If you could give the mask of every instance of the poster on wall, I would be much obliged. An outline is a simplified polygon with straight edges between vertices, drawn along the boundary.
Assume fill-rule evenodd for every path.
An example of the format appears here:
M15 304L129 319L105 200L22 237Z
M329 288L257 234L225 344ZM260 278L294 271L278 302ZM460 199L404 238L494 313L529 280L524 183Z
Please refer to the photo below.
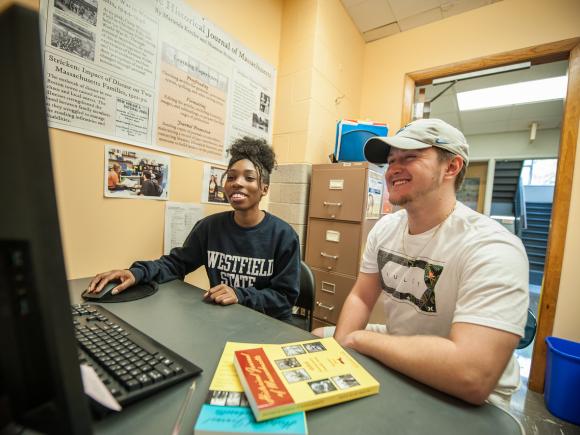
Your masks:
M204 167L202 189L202 202L216 204L228 205L229 203L225 195L224 184L226 173L226 168L224 167L207 164L205 164Z
M203 218L204 213L203 208L200 204L171 202L166 202L165 215L164 248L164 255L168 255L172 248L181 247L196 223Z
M181 0L41 0L40 8L47 110L49 126L212 162L223 163L227 160L226 150L233 140L246 135L272 141L272 118L276 81L276 70L230 35L197 13Z
M170 172L170 159L163 155L146 153L136 150L111 145L107 145L105 149L104 180L104 196L111 198L147 199L162 200L167 200L169 195L168 191Z

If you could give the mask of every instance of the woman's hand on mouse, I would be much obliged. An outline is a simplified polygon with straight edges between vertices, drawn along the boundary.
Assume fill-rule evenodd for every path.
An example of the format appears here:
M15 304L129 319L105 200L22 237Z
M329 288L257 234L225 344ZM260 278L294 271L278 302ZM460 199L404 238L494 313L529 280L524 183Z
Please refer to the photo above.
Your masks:
M92 279L88 287L88 293L99 293L108 282L112 281L120 281L120 284L115 287L111 292L113 295L117 294L134 285L136 281L134 275L129 270L126 269L122 270L113 270L98 274Z

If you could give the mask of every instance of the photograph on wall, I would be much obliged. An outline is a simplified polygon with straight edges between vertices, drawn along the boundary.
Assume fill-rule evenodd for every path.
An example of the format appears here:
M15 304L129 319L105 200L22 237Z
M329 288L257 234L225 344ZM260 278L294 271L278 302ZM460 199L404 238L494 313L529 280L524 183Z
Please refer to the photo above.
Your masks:
M54 8L65 14L89 23L95 26L97 22L98 4L97 0L54 0Z
M393 205L390 203L389 198L389 194L388 189L386 185L386 181L384 181L383 194L382 201L381 214L388 214L393 212L394 210Z
M226 168L209 164L204 164L204 171L202 189L202 202L206 203L221 204L229 204L224 191L224 185L226 173Z
M109 145L105 146L104 182L104 197L121 198L167 200L169 195L170 160L167 156L142 152L138 150Z
M372 171L368 171L368 185L366 213L366 218L371 219L378 219L380 215L382 203L381 204L384 185L383 180L383 176L379 173Z

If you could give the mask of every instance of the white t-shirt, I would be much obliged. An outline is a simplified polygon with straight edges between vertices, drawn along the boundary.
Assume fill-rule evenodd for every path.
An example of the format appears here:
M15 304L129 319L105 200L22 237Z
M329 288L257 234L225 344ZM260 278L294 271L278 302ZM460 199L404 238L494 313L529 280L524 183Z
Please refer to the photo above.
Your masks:
M434 335L448 338L452 323L457 322L471 323L507 331L523 337L529 301L528 290L528 262L526 253L521 241L498 223L457 202L455 210L440 226L418 235L408 235L407 214L405 210L381 218L369 234L360 270L366 273L379 273L382 288L386 295L384 307L386 332L393 335ZM513 355L494 391L503 394L511 394L519 385L519 367Z

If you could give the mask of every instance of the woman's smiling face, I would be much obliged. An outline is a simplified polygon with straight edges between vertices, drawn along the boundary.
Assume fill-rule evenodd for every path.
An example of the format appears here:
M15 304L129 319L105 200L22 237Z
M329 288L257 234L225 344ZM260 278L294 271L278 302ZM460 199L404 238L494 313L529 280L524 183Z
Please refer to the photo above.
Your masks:
M253 163L247 159L237 160L227 171L225 181L224 190L230 204L236 210L245 211L254 208L258 208L260 200L266 193L268 189L268 185L262 184L260 178L260 174Z

